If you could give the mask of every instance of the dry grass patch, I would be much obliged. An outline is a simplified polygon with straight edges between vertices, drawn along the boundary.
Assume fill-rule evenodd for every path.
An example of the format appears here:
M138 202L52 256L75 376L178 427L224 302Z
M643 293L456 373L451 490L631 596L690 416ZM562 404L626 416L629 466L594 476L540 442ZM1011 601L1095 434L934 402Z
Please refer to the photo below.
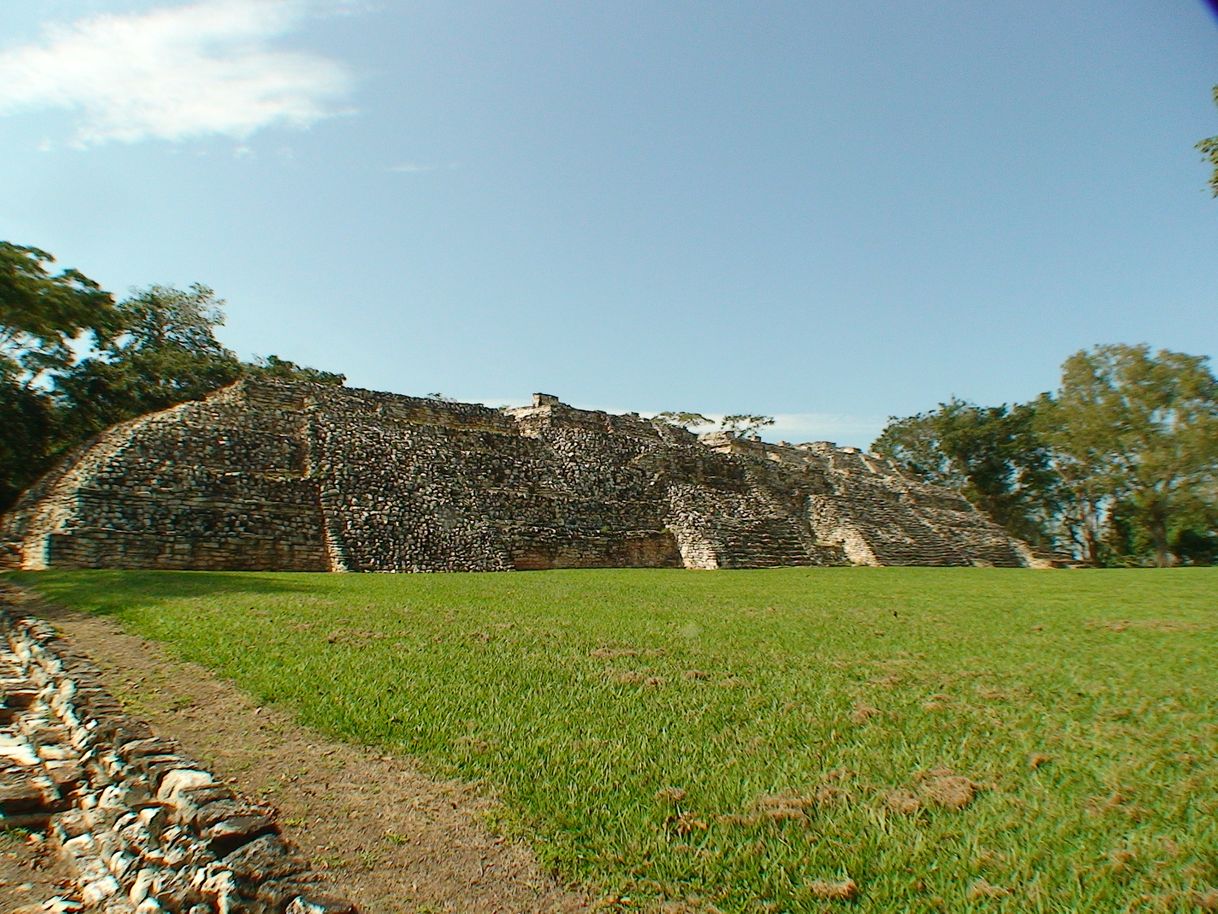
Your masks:
M885 805L892 811L907 815L913 814L925 807L931 806L954 811L959 811L970 805L985 786L945 768L938 768L917 773L911 786L892 789L883 794Z
M612 681L624 685L639 685L649 688L657 688L664 685L665 681L663 677L652 675L645 671L635 670L623 670L609 674Z
M875 717L881 716L883 712L880 709L866 703L858 702L854 706L850 716L852 721L856 724L862 725Z
M971 900L994 899L1004 897L1013 894L1013 889L993 885L983 878L979 878L969 888L968 896Z
M791 822L808 823L817 809L846 804L851 796L846 788L834 783L825 783L810 793L786 793L762 795L756 798L747 812L740 814L728 814L715 817L719 824L751 827L763 824L775 824ZM830 772L831 779L837 772Z
M669 816L666 822L677 835L685 836L695 832L704 832L708 830L709 822L692 812L683 812L674 816Z
M1218 911L1218 889L1211 888L1203 892L1195 891L1190 894L1189 901L1196 907L1202 911L1211 912Z
M669 901L662 904L659 910L661 914L723 914L719 908L707 901L696 898L677 901Z
M967 777L953 773L950 769L940 768L916 775L922 795L933 803L946 809L957 810L963 809L971 803L983 786Z
M869 679L868 683L882 688L889 689L894 688L902 682L904 677L897 673L886 673Z
M857 898L859 892L858 887L853 879L847 879L843 881L814 881L808 884L808 890L812 897L823 900L840 901L851 901Z
M884 793L884 801L888 808L895 812L905 815L911 815L917 813L922 807L922 803L917 794L910 790L903 788L898 788Z

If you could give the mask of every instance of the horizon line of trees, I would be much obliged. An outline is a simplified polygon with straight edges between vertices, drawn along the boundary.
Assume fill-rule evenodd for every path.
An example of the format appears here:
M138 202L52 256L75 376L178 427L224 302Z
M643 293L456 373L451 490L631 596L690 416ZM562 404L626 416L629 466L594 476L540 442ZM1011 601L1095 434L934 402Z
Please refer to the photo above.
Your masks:
M41 249L0 241L0 513L8 509L28 486L55 465L66 453L115 423L201 397L242 377L261 376L343 385L344 375L303 367L273 354L244 362L217 340L214 331L224 323L224 301L205 285L195 283L185 290L154 284L119 300L76 269L51 272L56 258Z
M1098 566L1200 564L1218 563L1218 384L1204 357L1164 350L1153 353L1147 345L1110 344L1079 351L1063 362L1060 388L1026 403L986 407L953 398L933 410L904 418L893 417L870 449L893 459L916 478L957 490L1010 533L1044 550L1069 554L1079 561Z

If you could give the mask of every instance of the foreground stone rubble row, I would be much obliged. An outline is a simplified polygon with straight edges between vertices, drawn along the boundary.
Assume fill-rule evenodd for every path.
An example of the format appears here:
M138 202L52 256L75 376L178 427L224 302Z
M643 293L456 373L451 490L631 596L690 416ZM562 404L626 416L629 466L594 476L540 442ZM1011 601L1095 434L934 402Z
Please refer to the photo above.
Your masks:
M97 671L46 624L25 615L0 591L0 828L20 827L44 831L75 876L75 889L27 909L31 911L121 914L357 914L353 904L331 895L282 837L269 809L244 802L198 763L182 755L174 742L155 736L146 724L123 714L114 699L99 685Z
M822 442L795 446L767 444L722 434L701 437L659 421L572 408L540 393L529 408L505 409L310 384L243 380L206 398L115 426L73 455L32 489L0 524L0 566L333 571L478 571L572 567L657 567L734 568L791 565L1029 565L1037 561L1026 545L1010 538L956 493L911 480L887 459Z

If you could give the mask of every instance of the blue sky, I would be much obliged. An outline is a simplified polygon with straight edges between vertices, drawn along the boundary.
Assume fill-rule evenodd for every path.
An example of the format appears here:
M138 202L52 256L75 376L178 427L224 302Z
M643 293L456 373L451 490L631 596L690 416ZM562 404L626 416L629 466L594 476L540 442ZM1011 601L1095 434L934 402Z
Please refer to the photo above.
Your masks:
M757 412L781 417L772 437L868 445L889 415L911 415L953 395L987 404L1024 400L1055 386L1063 358L1097 342L1139 342L1209 356L1218 352L1218 212L1195 141L1218 133L1218 21L1199 0L971 2L363 2L359 0L43 0L0 6L0 238L44 248L119 293L152 283L207 283L228 301L222 340L241 355L272 354L347 374L352 385L504 404L544 390L577 405L615 410Z

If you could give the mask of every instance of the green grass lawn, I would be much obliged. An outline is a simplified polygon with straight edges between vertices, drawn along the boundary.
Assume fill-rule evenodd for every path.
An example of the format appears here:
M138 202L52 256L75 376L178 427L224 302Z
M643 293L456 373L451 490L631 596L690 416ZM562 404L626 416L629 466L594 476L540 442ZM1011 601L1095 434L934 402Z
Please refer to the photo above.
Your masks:
M14 576L59 602L118 618L125 626L221 673L261 699L294 709L303 723L334 735L415 755L434 773L481 782L504 803L500 827L524 836L559 875L633 908L698 898L724 912L832 911L1218 911L1218 570L1048 571L835 568L701 573L675 570L572 571L519 574L374 575L58 572Z

